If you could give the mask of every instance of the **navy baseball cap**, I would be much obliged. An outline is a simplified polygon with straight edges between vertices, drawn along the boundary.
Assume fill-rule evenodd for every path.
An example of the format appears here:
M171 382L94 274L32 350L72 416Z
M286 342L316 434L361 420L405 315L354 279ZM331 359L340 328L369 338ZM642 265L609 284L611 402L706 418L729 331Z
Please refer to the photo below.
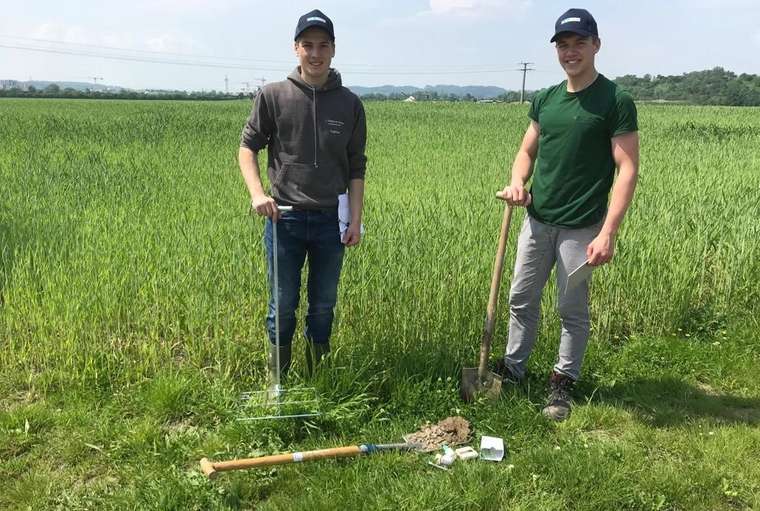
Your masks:
M571 32L585 37L592 36L598 37L598 31L597 24L592 15L586 9L571 8L558 18L555 24L555 35L549 40L554 43L561 33Z
M335 39L334 30L332 21L324 14L319 10L314 10L300 17L295 32L294 40L297 40L302 33L309 28L314 27L320 28L326 31L333 42Z

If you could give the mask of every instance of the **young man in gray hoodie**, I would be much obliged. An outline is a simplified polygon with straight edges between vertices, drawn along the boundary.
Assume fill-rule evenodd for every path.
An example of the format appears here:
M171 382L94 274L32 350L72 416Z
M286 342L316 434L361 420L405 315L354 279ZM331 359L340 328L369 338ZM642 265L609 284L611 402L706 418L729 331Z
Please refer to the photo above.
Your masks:
M307 257L309 262L307 289L308 303L305 325L307 367L309 371L328 353L339 279L345 246L354 246L360 242L364 190L366 127L364 108L358 97L342 85L340 74L329 66L335 54L335 36L332 21L317 9L300 17L295 31L294 48L299 64L287 79L266 85L257 97L251 114L243 130L239 152L240 169L251 197L252 208L259 214L267 217L264 238L266 248L270 293L266 325L272 346L268 366L271 376L276 371L274 354L275 332L273 274L273 253L277 250L279 273L280 372L286 374L291 364L291 343L296 327L296 310L299 302L301 271ZM342 236L339 231L338 196L347 190L349 194L350 223ZM262 185L257 155L266 146L268 155L267 170L271 191L265 191ZM277 224L278 246L273 248L273 222ZM280 212L278 206L292 206L292 211Z

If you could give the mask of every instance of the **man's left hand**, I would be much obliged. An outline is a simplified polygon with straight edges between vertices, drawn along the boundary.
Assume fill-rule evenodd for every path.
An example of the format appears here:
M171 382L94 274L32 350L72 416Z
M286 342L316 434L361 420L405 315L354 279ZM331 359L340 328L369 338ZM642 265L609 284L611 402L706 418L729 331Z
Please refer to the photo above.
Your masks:
M354 246L359 244L361 240L361 222L354 222L349 225L347 229L344 233L341 242L348 247Z
M600 233L587 247L587 259L590 266L599 266L608 262L613 258L615 245L615 239L614 235Z

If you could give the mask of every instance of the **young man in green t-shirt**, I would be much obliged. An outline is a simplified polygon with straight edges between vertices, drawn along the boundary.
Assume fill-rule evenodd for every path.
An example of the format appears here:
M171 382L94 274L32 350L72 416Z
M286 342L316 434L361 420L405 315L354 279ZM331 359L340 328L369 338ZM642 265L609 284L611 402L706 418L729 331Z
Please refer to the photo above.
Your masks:
M551 396L543 414L556 421L569 417L571 406L570 390L578 378L589 335L588 279L575 286L568 286L568 274L584 264L598 266L609 262L613 256L617 231L631 202L638 176L639 144L636 108L631 97L596 71L594 59L601 46L595 19L585 9L570 9L557 20L553 37L559 61L567 76L566 81L537 93L529 111L530 123L512 167L511 182L497 195L511 205L528 207L518 244L514 276L510 293L510 316L509 337L505 356L495 369L513 383L524 378L526 364L536 339L542 292L552 268L557 266L558 309L562 326L558 358L550 377ZM525 188L532 175L530 191Z

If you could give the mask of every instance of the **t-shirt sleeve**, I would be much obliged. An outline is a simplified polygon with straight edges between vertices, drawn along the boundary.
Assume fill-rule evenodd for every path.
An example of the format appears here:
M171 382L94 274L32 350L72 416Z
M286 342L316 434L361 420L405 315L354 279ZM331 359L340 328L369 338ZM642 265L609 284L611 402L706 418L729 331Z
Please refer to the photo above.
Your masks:
M241 136L240 146L249 148L252 152L257 152L267 146L274 130L274 124L269 113L263 91L257 95L250 115L242 131Z
M533 98L531 102L530 108L528 113L528 117L532 120L539 124L539 114L541 98L541 94L536 94Z
M612 132L611 137L613 137L627 133L638 131L637 110L633 99L629 93L625 92L619 92L616 97L616 101L615 110L613 115Z

